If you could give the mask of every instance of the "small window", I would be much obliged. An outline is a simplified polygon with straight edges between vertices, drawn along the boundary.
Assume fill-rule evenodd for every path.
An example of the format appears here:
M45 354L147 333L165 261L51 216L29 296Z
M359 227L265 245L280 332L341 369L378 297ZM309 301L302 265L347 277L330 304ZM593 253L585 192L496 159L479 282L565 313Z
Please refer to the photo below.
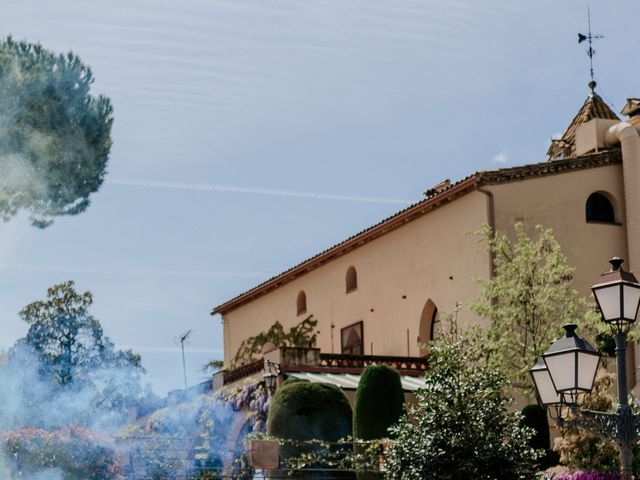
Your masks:
M305 292L302 289L298 294L296 303L297 307L297 315L301 315L306 313L307 311L307 301Z
M592 193L589 197L586 203L586 221L589 222L616 223L614 209L612 204L606 196L600 193Z
M364 355L363 326L363 321L360 321L341 329L341 350L342 354L351 355Z
M351 266L350 266L347 271L346 276L346 293L352 292L353 291L357 289L357 273L355 267Z

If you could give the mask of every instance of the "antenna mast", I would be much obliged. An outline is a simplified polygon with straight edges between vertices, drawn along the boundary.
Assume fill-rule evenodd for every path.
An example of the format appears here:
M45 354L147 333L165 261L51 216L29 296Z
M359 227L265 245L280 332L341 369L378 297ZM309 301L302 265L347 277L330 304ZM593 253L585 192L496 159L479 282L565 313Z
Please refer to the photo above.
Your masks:
M192 333L192 330L189 330L180 336L180 340L182 352L183 373L184 377L184 386L185 392L187 389L187 384L186 363L185 358L184 343Z
M590 7L587 3L588 17L588 34L586 35L578 33L578 43L582 43L586 40L589 46L587 53L589 57L590 63L590 78L591 80L588 85L591 91L593 95L597 83L594 78L593 57L596 52L593 48L592 44L593 40L600 39L604 36L596 34L592 34L591 28L590 13Z

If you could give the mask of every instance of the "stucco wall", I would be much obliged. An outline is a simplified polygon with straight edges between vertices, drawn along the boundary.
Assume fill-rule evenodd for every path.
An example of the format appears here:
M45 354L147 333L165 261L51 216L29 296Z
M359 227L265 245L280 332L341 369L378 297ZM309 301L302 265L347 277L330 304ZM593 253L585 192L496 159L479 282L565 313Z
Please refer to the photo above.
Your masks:
M483 193L473 191L269 293L231 311L224 316L225 362L229 362L243 339L267 329L278 320L288 329L305 317L296 315L296 298L301 289L307 295L307 314L313 314L319 321L318 345L323 352L340 352L340 329L357 321L363 320L365 352L380 355L420 355L417 340L421 315L427 301L431 299L440 311L453 312L457 301L463 305L457 316L461 325L477 320L465 305L478 295L480 288L474 278L487 278L489 274L489 258L472 232L488 221L487 198ZM522 221L531 233L536 223L552 229L571 265L576 268L574 284L582 294L589 295L589 287L608 266L607 261L612 256L627 256L624 220L624 196L621 165L613 165L484 187L493 193L496 228L512 235L515 221ZM604 192L612 199L620 225L587 223L585 219L585 206L588 196L594 192ZM358 289L345 294L345 275L350 265L357 267ZM330 325L335 324L332 346Z
M334 324L333 352L340 353L340 329L360 320L364 322L365 354L371 354L371 343L375 355L418 355L418 333L420 318L426 302L431 298L441 311L453 312L456 302L465 302L478 294L478 284L472 280L476 277L487 278L489 271L488 257L478 245L477 238L468 234L487 222L486 198L482 193L472 192L421 217L251 302L233 310L224 316L225 362L229 362L244 338L269 328L275 321L279 321L287 328L296 324L307 315L296 315L296 299L299 291L304 290L307 297L307 314L313 314L319 321L318 346L325 352L332 352L330 324ZM345 275L351 264L357 269L358 289L349 293L345 293ZM471 314L464 308L459 311L459 322L464 323L471 321ZM409 330L409 349L407 349L407 330Z
M532 232L535 225L539 224L552 229L566 256L569 264L575 267L574 282L575 288L583 295L590 295L589 286L597 282L600 273L609 269L608 260L614 256L628 258L627 252L626 231L624 224L624 194L621 165L618 164L538 178L517 182L488 187L494 194L497 229L512 235L514 222L520 221L524 223L528 232ZM589 195L595 192L604 192L613 200L616 216L622 225L595 223L587 223L585 219L585 207Z

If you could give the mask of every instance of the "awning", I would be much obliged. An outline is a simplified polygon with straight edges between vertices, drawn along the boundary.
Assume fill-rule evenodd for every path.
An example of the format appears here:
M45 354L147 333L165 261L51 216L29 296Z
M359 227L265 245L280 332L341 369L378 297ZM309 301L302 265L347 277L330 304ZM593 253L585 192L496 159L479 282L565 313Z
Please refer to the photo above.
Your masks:
M299 372L286 372L286 376L309 381L313 383L327 383L335 385L344 390L356 390L360 379L360 375L348 374L321 373ZM412 392L425 385L425 381L424 377L419 377L400 375L403 390Z

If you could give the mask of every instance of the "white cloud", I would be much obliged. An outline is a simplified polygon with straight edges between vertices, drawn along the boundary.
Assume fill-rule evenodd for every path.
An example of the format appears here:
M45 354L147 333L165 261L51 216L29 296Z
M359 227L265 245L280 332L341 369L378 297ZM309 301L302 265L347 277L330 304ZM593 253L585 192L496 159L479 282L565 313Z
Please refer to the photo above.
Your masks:
M494 155L493 159L492 159L494 163L505 164L509 162L509 156L506 149L502 149L500 152L495 155Z

